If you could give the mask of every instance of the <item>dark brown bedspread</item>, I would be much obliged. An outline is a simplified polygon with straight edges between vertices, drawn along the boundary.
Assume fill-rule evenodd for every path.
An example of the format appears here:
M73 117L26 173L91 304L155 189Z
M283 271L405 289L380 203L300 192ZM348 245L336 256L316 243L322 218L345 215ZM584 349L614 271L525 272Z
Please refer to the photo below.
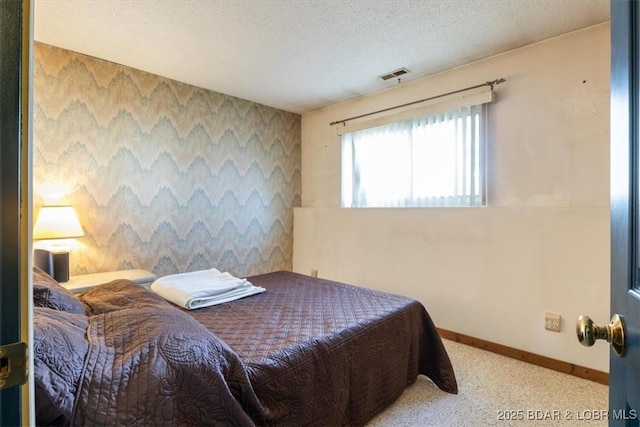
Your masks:
M276 272L248 278L253 284L266 288L266 292L227 304L190 311L191 315L229 345L245 364L252 386L262 405L268 411L266 425L361 425L398 398L405 388L416 380L418 374L425 374L442 390L457 394L456 379L448 356L433 323L422 304L412 299L288 272Z
M264 293L221 305L187 312L179 309L152 292L129 281L121 280L95 287L79 296L63 295L68 303L34 308L34 372L39 423L56 425L225 426L279 425L284 426L315 425L319 426L362 425L396 399L419 374L427 375L443 390L456 393L457 387L451 364L435 328L424 307L415 300L288 272L277 272L248 278L252 283L267 288ZM57 283L48 293L65 291Z
M225 425L250 426L266 416L253 391L241 361L229 347L201 325L151 292L129 281L115 281L86 291L81 297L89 312L89 325L86 333L89 344L71 418L71 425L129 426L202 426Z

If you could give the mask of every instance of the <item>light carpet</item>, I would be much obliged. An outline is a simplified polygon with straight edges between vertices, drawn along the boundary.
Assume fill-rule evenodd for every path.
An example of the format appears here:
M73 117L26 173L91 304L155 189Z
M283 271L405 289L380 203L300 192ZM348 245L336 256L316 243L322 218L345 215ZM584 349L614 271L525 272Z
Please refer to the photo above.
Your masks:
M443 340L453 364L460 392L456 395L441 392L428 378L421 375L416 382L405 391L395 403L368 423L366 427L411 426L558 426L574 426L578 425L605 426L609 423L604 419L608 414L608 386L499 355L449 340Z

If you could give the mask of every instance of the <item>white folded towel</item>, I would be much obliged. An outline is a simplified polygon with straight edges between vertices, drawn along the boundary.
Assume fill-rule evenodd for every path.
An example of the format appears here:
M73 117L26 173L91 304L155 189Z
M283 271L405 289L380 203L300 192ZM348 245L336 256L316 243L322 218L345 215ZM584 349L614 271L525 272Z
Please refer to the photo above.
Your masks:
M227 272L223 273L214 268L209 270L204 270L163 276L155 280L151 286L151 290L173 303L190 310L228 302L266 291L261 287L254 286L246 279L236 278Z

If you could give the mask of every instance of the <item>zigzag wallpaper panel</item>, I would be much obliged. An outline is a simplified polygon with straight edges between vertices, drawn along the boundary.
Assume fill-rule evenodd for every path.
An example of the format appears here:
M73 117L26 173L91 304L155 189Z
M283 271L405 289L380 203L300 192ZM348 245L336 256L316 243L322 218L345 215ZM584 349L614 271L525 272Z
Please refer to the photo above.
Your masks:
M301 205L301 119L299 115L275 109L48 45L35 43L34 80L34 147L33 176L35 215L41 205L70 204L76 208L87 236L76 239L71 255L71 275L132 268L147 269L159 276L214 267L241 276L292 268L293 234L293 208Z

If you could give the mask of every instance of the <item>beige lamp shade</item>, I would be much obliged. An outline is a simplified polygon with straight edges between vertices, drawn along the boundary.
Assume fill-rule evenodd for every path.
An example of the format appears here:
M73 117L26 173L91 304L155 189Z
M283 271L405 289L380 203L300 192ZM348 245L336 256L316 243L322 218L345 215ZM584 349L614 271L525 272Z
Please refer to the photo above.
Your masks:
M71 206L44 206L41 207L33 229L33 237L35 240L60 239L80 237L84 236L84 232L81 226L75 209Z

